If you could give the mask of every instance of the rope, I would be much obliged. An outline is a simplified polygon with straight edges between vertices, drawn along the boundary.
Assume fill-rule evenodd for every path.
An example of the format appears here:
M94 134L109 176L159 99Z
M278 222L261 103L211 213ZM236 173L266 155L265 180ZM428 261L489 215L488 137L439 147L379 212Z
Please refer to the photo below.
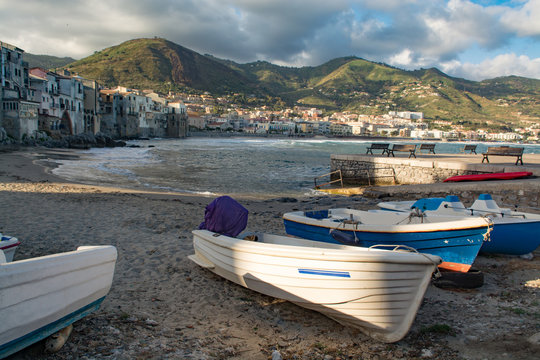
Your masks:
M487 231L484 235L484 237L483 241L490 241L490 234L493 229L494 222L493 221L489 216L489 214L482 217L487 223Z
M353 220L353 216L354 215L350 214L351 218L349 219L341 219L338 225L335 229L331 229L330 232L334 231L335 230L339 230L340 225L343 225L343 230L347 230L345 227L346 224L354 225L356 227L352 229L354 236L354 242L359 245L359 239L356 234L356 230L358 229L358 225L362 223L361 222L356 220Z

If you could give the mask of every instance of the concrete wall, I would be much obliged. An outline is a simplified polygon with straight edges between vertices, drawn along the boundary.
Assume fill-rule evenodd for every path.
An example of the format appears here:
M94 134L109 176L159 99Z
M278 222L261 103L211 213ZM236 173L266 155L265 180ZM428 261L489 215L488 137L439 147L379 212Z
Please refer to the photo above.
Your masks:
M540 176L540 170L536 168L529 168L525 166L505 165L475 163L471 163L441 159L423 159L393 158L358 155L331 155L331 171L341 170L344 184L351 185L379 185L394 184L395 177L395 184L427 184L438 183L449 177L459 175L521 171L532 171L536 176Z
M453 159L417 159L395 158L355 155L331 155L331 171L341 169L346 184L359 186L368 185L367 173L384 175L382 168L389 169L395 173L397 186L375 186L392 184L392 178L382 177L374 179L372 174L370 187L362 187L356 193L365 197L376 198L381 201L412 200L429 197L443 197L450 194L459 196L460 200L468 207L477 199L479 194L486 193L491 194L500 207L513 208L517 206L518 210L536 213L540 212L540 182L536 177L540 176L539 158L531 158L536 155L529 154L530 166L518 166L507 164L514 161L510 157L506 164L481 164L482 155L459 159L459 154ZM506 181L455 182L442 182L445 178L456 175L503 172L512 172L515 171L531 171L534 177L525 179Z

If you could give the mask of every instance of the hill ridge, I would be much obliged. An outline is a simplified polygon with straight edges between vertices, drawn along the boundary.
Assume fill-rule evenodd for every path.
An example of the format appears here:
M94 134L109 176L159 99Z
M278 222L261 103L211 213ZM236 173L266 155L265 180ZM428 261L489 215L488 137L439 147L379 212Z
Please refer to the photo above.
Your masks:
M422 69L410 71L352 56L336 58L317 66L291 67L276 65L266 61L259 61L243 64L218 58L208 54L203 55L163 38L141 38L130 40L102 50L67 65L68 69L84 77L95 79L108 86L121 85L136 88L152 88L160 92L189 90L206 91L218 95L239 93L252 94L260 98L281 99L288 105L300 104L317 107L330 111L350 110L370 114L380 114L391 110L402 111L422 111L429 120L450 120L467 125L469 123L516 122L529 119L540 120L540 80L515 76L495 78L478 82L449 76L436 68Z

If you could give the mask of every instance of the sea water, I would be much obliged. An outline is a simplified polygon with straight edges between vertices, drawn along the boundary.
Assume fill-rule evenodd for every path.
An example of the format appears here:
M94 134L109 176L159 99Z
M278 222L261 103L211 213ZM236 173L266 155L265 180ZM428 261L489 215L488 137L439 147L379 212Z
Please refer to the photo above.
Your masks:
M58 160L59 166L52 171L57 175L68 180L98 185L153 190L162 190L194 194L216 195L227 194L259 197L296 196L313 194L314 178L330 172L330 155L335 154L365 154L366 148L373 141L320 139L227 137L195 137L184 139L160 139L129 141L128 147L114 148L95 148L81 152L81 160ZM452 142L437 142L436 153L459 153L464 143ZM525 153L540 153L540 145L518 145L525 147ZM484 152L489 144L480 143L477 149L478 153Z

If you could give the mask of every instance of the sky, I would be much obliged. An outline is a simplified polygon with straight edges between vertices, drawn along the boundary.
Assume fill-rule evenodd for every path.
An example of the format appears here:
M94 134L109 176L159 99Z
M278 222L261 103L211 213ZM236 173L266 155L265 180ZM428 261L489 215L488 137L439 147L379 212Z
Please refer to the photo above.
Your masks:
M208 54L242 63L264 60L279 65L299 67L320 65L334 58L345 56L355 56L409 70L435 67L449 75L476 81L511 75L540 79L540 0L238 0L0 0L0 40L16 46L29 53L79 59L131 39L161 37L202 54Z

